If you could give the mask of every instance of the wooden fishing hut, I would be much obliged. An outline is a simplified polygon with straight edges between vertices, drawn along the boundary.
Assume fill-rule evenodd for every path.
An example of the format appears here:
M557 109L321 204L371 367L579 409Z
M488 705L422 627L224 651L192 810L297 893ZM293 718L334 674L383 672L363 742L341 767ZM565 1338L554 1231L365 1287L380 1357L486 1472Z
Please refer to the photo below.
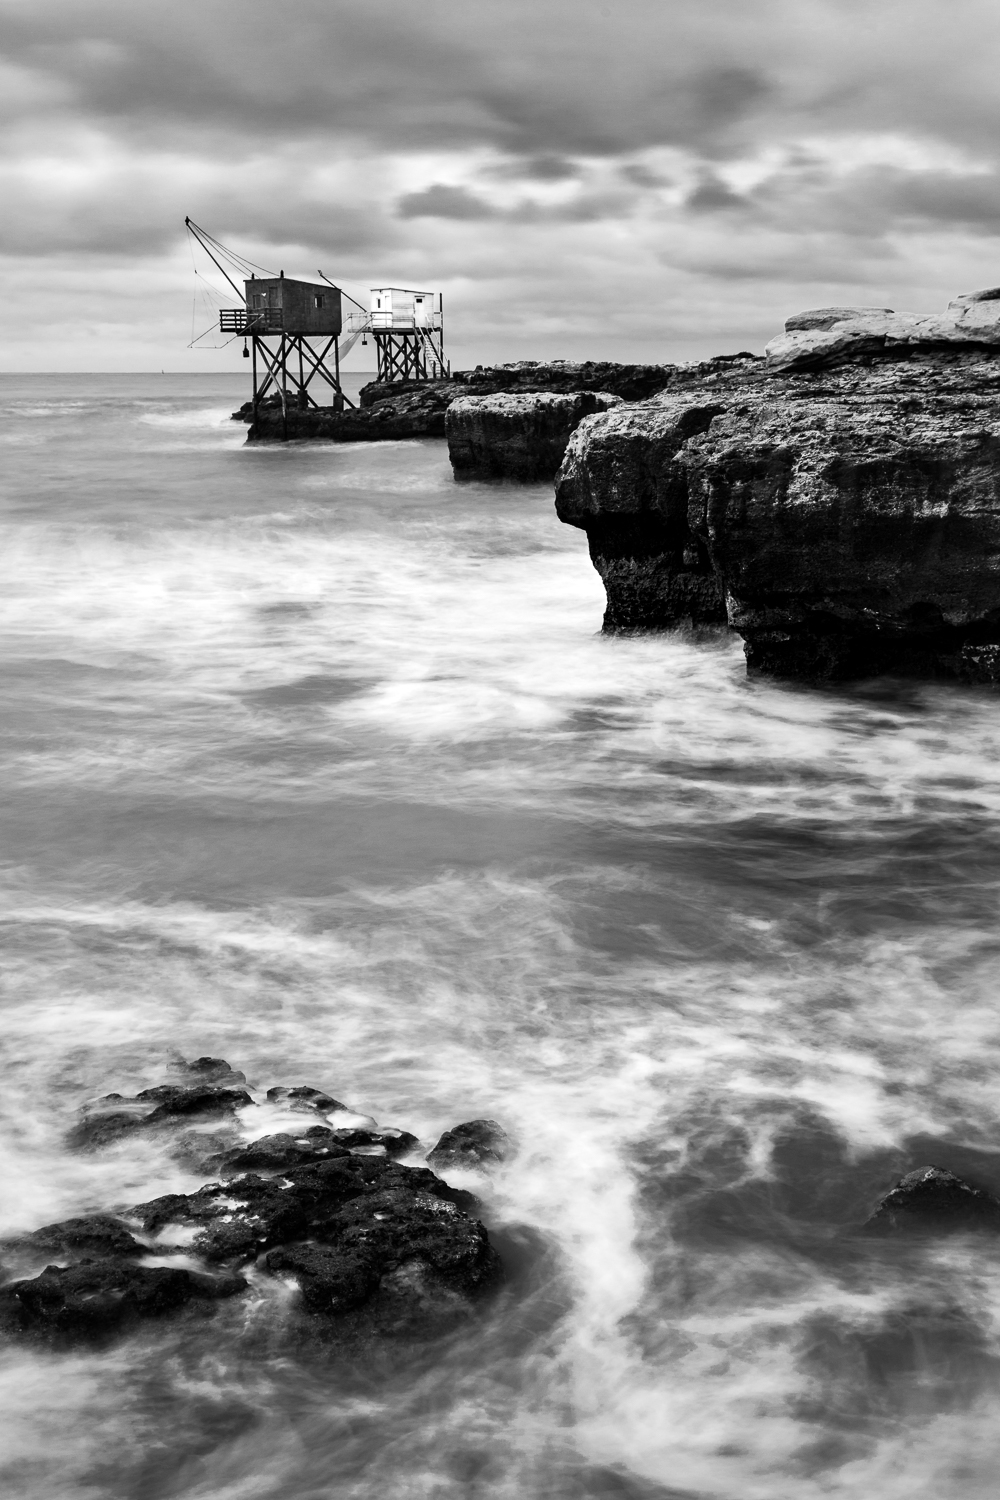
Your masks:
M333 409L343 410L346 400L340 381L339 338L343 325L340 290L332 285L287 279L282 271L278 277L252 277L244 282L246 307L220 310L220 331L242 334L252 353L253 403L253 428L255 432L259 405L271 390L281 397L284 434L287 438L287 412L289 404L302 411L321 406L310 388L315 380L331 388Z
M377 353L377 381L382 382L443 379L451 373L443 353L443 294L398 287L371 288L370 329Z

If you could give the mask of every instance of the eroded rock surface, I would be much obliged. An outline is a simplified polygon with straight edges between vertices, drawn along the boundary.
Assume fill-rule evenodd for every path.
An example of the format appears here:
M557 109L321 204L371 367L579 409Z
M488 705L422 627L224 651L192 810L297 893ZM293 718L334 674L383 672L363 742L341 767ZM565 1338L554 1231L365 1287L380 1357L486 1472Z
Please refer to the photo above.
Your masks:
M479 1167L502 1163L513 1153L513 1147L508 1135L497 1121L489 1119L478 1119L457 1125L443 1134L427 1157L428 1163L440 1170L456 1167Z
M247 1283L240 1275L207 1276L179 1267L147 1266L119 1258L85 1259L67 1266L49 1265L39 1276L0 1288L0 1326L15 1331L101 1340L143 1319L158 1318L177 1311L194 1301L208 1304L246 1291Z
M884 308L824 308L799 313L786 320L785 332L770 342L765 351L769 364L780 369L819 367L841 359L863 356L899 357L919 349L1000 349L1000 287L961 295L951 301L943 314L907 314Z
M189 1193L172 1193L111 1213L83 1214L10 1239L1 1247L5 1282L0 1288L0 1329L12 1335L103 1340L143 1320L180 1313L208 1317L218 1303L249 1291L243 1269L253 1266L277 1289L276 1277L297 1287L305 1311L332 1319L351 1314L350 1336L431 1335L470 1313L473 1300L500 1284L501 1262L476 1214L476 1201L423 1167L407 1166L395 1159L419 1145L414 1135L395 1128L380 1128L324 1091L310 1086L275 1086L264 1098L276 1119L302 1119L302 1130L287 1129L201 1155L201 1166L220 1177ZM174 1070L201 1083L159 1084L128 1098L113 1094L98 1102L111 1113L86 1116L84 1124L118 1115L132 1122L128 1132L155 1125L167 1145L195 1119L203 1118L210 1133L216 1116L256 1102L248 1090L230 1086L243 1078L220 1059L201 1059ZM73 1143L92 1148L96 1141L87 1134Z
M907 357L842 359L822 369L787 370L753 364L693 370L653 400L584 419L571 439L557 483L557 510L562 520L586 530L593 560L605 582L608 600L605 629L650 628L725 620L744 637L750 669L810 680L853 677L887 671L987 682L1000 678L1000 361L984 352L912 348Z
M503 394L465 397L452 402L447 411L445 425L449 455L456 478L479 479L505 478L529 483L553 478L561 463L570 437L584 416L621 404L621 397L598 392Z
M134 1132L154 1130L182 1119L188 1122L224 1117L231 1119L237 1110L253 1105L254 1101L245 1088L231 1086L230 1079L245 1083L243 1074L234 1074L225 1063L226 1073L216 1073L218 1081L204 1081L189 1086L168 1084L156 1086L129 1097L114 1093L104 1096L88 1109L68 1137L68 1144L78 1149L91 1149L106 1145Z
M574 361L558 360L546 362L523 360L492 366L477 366L474 370L458 372L451 379L469 395L488 395L504 392L513 394L538 392L571 393L586 391L614 394L626 401L644 400L670 385L676 374L677 366L668 364L624 364L611 361Z
M286 428L289 441L303 439L348 442L396 441L418 437L445 437L445 413L450 401L462 388L433 382L385 395L370 405L338 411L331 408L311 408L302 412L290 405L283 419L280 403L259 408L256 429L248 433L248 443L272 443L284 440ZM252 423L252 404L248 402L233 418Z
M417 437L445 437L445 412L457 398L502 394L603 392L631 401L646 399L675 380L677 366L624 364L608 361L556 361L521 361L457 372L447 380L431 381L372 382L361 389L358 407L338 411L329 406L301 411L289 400L284 418L280 398L272 394L259 403L256 433L248 435L248 442L281 442L287 429L288 439L310 439L341 442L392 440ZM252 402L247 402L232 414L234 420L250 424L253 416ZM551 477L558 462L543 476ZM493 467L489 473L503 472Z

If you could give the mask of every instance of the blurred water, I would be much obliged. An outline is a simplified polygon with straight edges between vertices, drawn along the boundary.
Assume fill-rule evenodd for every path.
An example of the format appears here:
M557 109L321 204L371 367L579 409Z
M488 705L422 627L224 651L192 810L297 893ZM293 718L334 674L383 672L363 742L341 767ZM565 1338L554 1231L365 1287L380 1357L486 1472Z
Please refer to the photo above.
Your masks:
M746 682L740 646L723 636L602 639L602 591L580 532L558 525L547 488L454 485L441 442L248 449L228 414L246 394L230 377L2 377L2 694L3 1164L0 1233L198 1183L150 1142L74 1158L61 1138L85 1098L158 1082L175 1056L224 1055L256 1084L311 1082L430 1142L458 1119L494 1115L520 1140L520 1153L486 1191L485 1215L511 1257L512 1287L483 1325L373 1373L312 1353L294 1361L231 1309L207 1331L155 1328L99 1355L0 1351L5 1492L34 1500L436 1497L794 1500L993 1496L1000 1451L1000 1256L989 1241L871 1245L854 1231L898 1173L931 1159L1000 1188L1000 1021L996 1001L1000 851L999 701L985 693L884 683L821 693Z

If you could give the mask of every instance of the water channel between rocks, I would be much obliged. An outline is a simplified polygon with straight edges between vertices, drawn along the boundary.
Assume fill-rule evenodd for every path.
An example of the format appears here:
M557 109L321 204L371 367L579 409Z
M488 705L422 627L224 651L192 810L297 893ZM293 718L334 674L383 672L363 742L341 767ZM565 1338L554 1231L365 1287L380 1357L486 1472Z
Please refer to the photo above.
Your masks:
M176 1057L225 1056L254 1085L310 1083L431 1145L445 1128L476 1116L500 1120L520 1151L479 1187L485 1221L508 1261L508 1287L475 1321L437 1342L366 1360L280 1345L281 1298L263 1294L202 1322L152 1324L99 1351L0 1348L3 1492L33 1500L423 1500L694 1500L910 1500L993 1495L1000 1452L1000 1245L988 1237L876 1243L856 1233L877 1197L905 1170L931 1160L1000 1188L1000 1024L996 1002L1000 859L1000 698L986 691L887 682L821 692L746 681L741 643L725 635L601 638L603 592L580 533L557 522L550 486L454 485L441 441L246 450L243 428L225 420L245 394L238 377L2 377L2 726L2 1234L200 1184L153 1137L74 1155L63 1140L86 1099L158 1084Z

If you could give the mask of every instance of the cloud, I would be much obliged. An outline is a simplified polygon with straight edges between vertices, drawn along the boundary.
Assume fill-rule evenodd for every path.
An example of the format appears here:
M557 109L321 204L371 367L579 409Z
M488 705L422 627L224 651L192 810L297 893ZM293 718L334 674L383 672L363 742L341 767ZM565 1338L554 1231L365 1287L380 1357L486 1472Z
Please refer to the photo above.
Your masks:
M468 339L470 355L550 352L707 351L764 340L800 301L845 300L939 307L953 291L991 280L1000 229L999 104L994 78L1000 11L991 0L756 0L587 0L423 0L301 0L280 15L261 0L174 0L169 8L107 0L0 0L4 13L0 82L0 252L48 339L60 337L45 307L70 303L65 266L100 268L95 294L105 324L121 323L126 343L136 302L184 268L183 215L189 214L260 261L312 275L317 265L362 287L385 278L446 289L451 337Z
M404 195L398 202L397 211L400 217L408 219L427 217L462 220L482 220L494 217L496 211L483 199L463 187L434 183L421 191Z
M686 198L686 207L696 212L709 212L734 209L745 212L750 205L748 198L735 192L726 182L712 172L705 172L698 184Z
M742 0L623 0L615 6L570 5L563 0L431 0L382 0L362 8L355 0L300 0L281 24L264 0L175 0L171 7L135 6L116 0L40 0L8 7L5 49L10 60L70 94L81 115L139 132L168 125L186 131L223 126L255 139L274 134L302 138L347 132L391 148L486 145L527 156L606 154L677 142L713 155L772 136L779 121L880 130L889 122L969 142L991 140L997 123L991 78L1000 17L987 0L966 0L959 12L934 0L759 0L751 7Z

